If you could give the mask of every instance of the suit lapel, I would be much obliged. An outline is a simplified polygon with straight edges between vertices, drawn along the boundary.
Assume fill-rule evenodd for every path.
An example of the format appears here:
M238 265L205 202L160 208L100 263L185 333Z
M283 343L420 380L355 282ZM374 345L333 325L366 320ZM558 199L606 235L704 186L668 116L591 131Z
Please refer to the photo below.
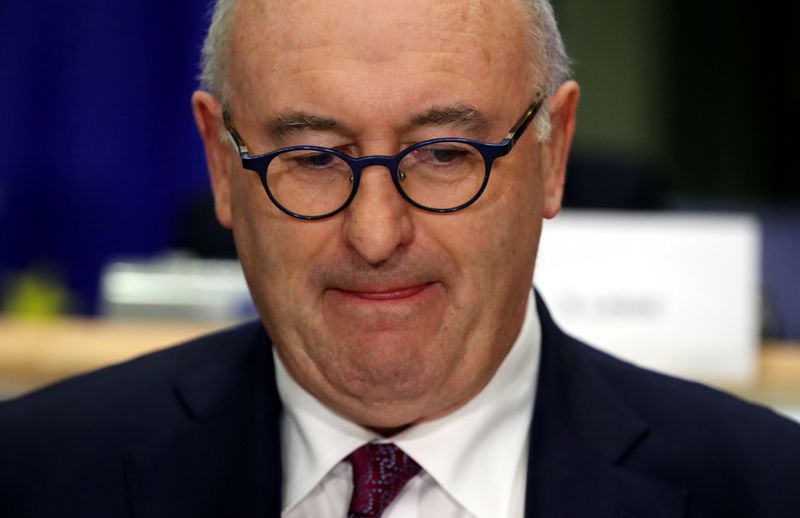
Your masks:
M537 307L542 327L542 351L536 402L532 427L526 502L526 516L532 518L556 516L563 517L622 517L675 518L685 514L686 492L682 489L648 478L623 467L624 459L646 440L648 426L636 413L622 403L600 376L592 359L594 352L563 334L553 322L537 293Z
M136 446L125 457L125 467L133 514L137 517L168 516L172 518L215 516L278 516L280 512L282 475L279 430L280 403L275 386L271 352L265 333L262 329L243 357L200 365L175 383L176 404L180 404L186 411L187 419L184 425L166 432L163 436Z

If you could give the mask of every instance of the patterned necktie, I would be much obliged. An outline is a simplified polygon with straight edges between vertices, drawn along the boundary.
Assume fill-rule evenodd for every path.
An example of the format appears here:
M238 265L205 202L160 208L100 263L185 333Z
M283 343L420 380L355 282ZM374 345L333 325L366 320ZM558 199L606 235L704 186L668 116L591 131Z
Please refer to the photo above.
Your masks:
M346 458L353 465L353 481L354 487L347 518L380 518L383 512L400 492L407 482L419 472L421 467L403 451L394 444L367 444L357 449Z

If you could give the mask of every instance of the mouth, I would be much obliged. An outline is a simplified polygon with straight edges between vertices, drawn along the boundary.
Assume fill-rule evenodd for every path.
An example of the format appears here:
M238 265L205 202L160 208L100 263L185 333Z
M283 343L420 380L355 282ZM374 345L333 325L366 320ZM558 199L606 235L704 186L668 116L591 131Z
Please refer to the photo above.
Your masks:
M376 338L374 333L381 334L382 343L408 343L414 342L411 335L417 334L420 329L428 327L439 327L443 318L446 302L442 284L436 281L432 282L411 281L406 283L367 284L363 283L337 286L328 288L322 309L324 318L348 337L347 339L362 340L373 343ZM392 340L402 338L399 342Z
M384 301L388 302L393 301L401 301L415 297L428 290L434 283L427 283L409 286L389 287L360 287L356 289L349 289L337 288L332 290L346 297L358 299L365 301L379 302Z

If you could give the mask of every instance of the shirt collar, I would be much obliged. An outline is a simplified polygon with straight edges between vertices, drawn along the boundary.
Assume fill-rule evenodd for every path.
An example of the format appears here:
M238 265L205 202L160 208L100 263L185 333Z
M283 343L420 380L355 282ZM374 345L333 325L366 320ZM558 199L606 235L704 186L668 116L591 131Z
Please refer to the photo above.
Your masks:
M433 479L463 507L477 518L507 516L514 480L521 457L525 453L532 415L541 346L541 330L532 291L527 303L524 321L520 333L510 351L489 383L469 402L452 413L438 419L416 425L392 437L391 441L408 453ZM308 393L291 378L276 353L275 362L277 385L285 409L282 421L282 447L284 474L283 509L289 509L303 499L329 472L353 450L368 442L382 440L377 434L334 413Z

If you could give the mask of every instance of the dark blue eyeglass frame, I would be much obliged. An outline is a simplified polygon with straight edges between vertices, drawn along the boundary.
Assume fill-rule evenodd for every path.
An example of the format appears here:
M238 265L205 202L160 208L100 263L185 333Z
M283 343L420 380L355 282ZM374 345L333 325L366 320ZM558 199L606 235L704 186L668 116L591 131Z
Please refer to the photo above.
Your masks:
M412 205L423 210L436 213L452 213L463 209L474 203L482 194L487 186L493 163L496 159L508 155L541 108L544 101L544 96L538 96L509 131L504 139L498 143L490 143L464 138L439 138L419 142L408 147L393 156L375 155L355 158L334 149L316 146L292 146L255 156L250 156L247 146L233 125L232 118L226 109L223 113L224 124L240 156L243 168L255 172L259 177L267 195L273 204L289 216L304 220L319 220L333 216L346 208L354 198L358 188L362 171L367 167L380 166L388 169L395 187L404 199ZM421 147L440 143L458 143L472 146L482 155L485 166L485 172L482 184L474 196L465 202L450 208L432 208L420 204L408 196L401 186L398 169L401 161L408 154ZM310 216L297 213L286 208L275 198L269 187L267 180L267 172L270 162L277 156L290 151L314 151L334 155L348 164L353 173L352 181L353 185L349 196L339 208L321 215Z

